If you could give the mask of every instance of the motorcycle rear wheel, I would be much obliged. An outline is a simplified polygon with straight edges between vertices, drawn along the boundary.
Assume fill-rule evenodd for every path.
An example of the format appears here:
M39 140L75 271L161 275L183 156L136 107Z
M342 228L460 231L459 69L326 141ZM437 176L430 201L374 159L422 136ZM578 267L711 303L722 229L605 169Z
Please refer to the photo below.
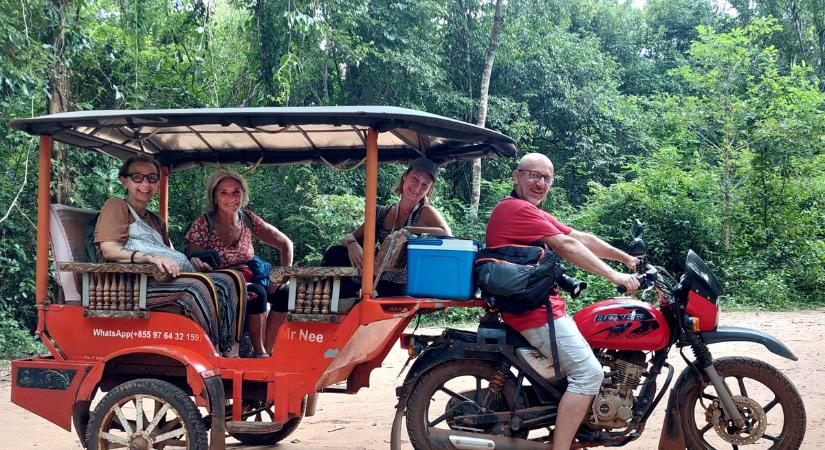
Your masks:
M454 417L475 412L478 407L500 412L523 407L528 403L526 397L517 395L515 380L511 373L507 370L503 387L499 394L487 395L489 383L497 373L495 364L476 360L455 360L438 366L422 375L411 391L406 410L406 422L408 434L411 443L416 450L441 450L430 437L428 428L455 429ZM484 433L501 434L505 432L500 425L491 425L477 431ZM520 435L513 437L525 437Z
M686 386L682 392L685 398L680 411L687 449L693 450L741 448L746 445L750 448L764 448L772 450L795 450L800 448L805 434L806 414L802 400L791 381L771 365L751 358L741 357L727 357L714 360L715 368L731 390L738 408L746 420L746 428L742 430L720 420L721 410L718 406L718 397L714 388L705 377L699 382L692 377L692 386Z

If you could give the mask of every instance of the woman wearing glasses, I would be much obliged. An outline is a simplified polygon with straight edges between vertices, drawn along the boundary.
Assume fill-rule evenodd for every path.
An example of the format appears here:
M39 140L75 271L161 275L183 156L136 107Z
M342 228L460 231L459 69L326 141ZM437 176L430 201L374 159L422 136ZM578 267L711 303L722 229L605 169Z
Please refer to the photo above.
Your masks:
M235 271L220 271L207 274L197 272L185 255L173 249L169 240L165 224L156 214L146 209L147 205L158 190L160 177L160 164L148 156L139 155L128 159L120 168L118 177L126 192L125 198L114 197L109 199L100 210L94 233L94 241L101 259L108 262L153 264L170 275L171 279L167 281L150 281L147 287L147 305L150 309L181 313L198 322L206 331L215 346L226 356L237 356L237 343L240 339L246 293L243 277Z

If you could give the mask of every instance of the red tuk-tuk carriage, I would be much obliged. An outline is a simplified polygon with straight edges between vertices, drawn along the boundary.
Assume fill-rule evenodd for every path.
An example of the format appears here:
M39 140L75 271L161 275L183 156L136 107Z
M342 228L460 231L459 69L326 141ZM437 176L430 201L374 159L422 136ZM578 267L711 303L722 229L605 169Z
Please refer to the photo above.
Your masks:
M346 381L344 392L351 394L368 385L370 372L380 365L394 343L417 312L477 302L409 297L373 298L375 222L378 163L407 161L422 156L440 160L466 159L491 155L515 155L513 140L494 131L427 113L392 107L311 107L70 112L8 122L11 127L40 137L36 282L37 334L50 355L12 361L12 401L70 431L73 423L83 445L89 448L160 448L223 449L227 433L248 444L275 444L296 429L302 417L313 415L316 394ZM352 268L292 267L273 270L273 280L291 279L289 317L279 330L273 353L268 359L222 358L200 325L182 315L147 310L145 288L148 277L164 277L148 264L88 264L83 231L94 211L49 204L50 166L53 140L125 159L137 154L153 155L163 166L159 203L162 220L168 220L168 177L177 171L200 166L254 163L276 165L318 163L344 168L366 162L365 253L362 274ZM361 298L340 300L337 290L341 277L361 275ZM51 299L48 288L50 240L60 295ZM106 393L91 413L92 400L98 393ZM198 407L205 408L209 415L204 419Z

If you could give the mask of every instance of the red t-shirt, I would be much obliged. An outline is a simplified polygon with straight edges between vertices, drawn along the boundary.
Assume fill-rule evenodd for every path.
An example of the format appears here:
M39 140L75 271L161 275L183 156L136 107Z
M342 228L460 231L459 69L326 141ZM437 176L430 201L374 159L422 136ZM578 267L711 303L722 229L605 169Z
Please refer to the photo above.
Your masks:
M499 202L493 211L487 225L486 232L486 245L490 247L506 245L528 245L536 243L545 237L560 234L569 235L573 229L559 221L553 216L524 200L509 197ZM516 330L520 331L541 326L547 323L547 316L546 307L541 307L521 314L501 313L503 321ZM552 306L554 319L562 317L566 314L565 302L557 292L549 297Z

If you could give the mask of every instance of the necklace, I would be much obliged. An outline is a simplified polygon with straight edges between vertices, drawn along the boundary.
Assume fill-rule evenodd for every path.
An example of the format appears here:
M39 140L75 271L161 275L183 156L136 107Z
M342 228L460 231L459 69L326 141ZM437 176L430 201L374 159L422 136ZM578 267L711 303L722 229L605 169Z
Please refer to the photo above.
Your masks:
M403 226L410 226L414 213L419 205L415 205L411 208L402 214L401 211L401 207L400 203L396 205L396 210L395 219L393 223L392 231L394 232L396 228L403 228ZM404 217L406 218L402 223L401 227L398 227L399 223L399 218Z
M215 231L220 239L227 247L233 247L238 244L243 230L242 227L235 223L226 224L215 220Z

